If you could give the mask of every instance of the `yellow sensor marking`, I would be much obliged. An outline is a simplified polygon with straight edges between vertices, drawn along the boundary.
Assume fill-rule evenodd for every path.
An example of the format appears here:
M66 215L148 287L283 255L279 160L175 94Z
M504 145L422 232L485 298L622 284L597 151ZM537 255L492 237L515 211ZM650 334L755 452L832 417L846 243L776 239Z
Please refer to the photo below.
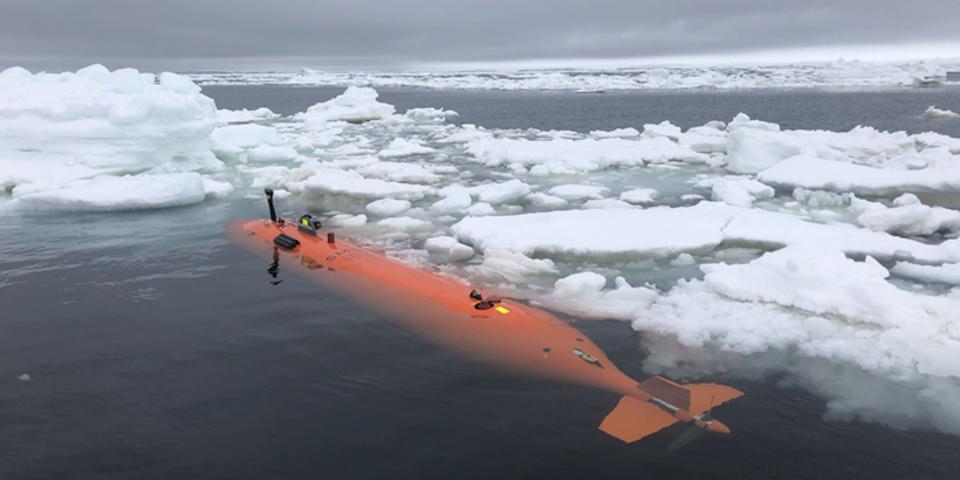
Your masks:
M502 314L508 314L510 311L506 308L502 306L496 306L495 309L498 312Z

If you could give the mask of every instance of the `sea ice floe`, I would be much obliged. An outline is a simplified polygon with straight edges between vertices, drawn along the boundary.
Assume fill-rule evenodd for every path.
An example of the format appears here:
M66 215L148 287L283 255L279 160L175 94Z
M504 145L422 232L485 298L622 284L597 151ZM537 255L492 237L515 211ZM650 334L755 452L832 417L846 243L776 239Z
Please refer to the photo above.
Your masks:
M102 175L88 179L77 180L49 188L39 188L35 191L21 194L14 190L14 200L24 207L39 210L92 211L136 210L182 206L201 202L209 195L214 196L223 196L233 189L229 183L206 180L198 173L172 173L164 174L125 176Z
M515 164L530 167L530 174L541 175L583 173L613 167L641 166L647 163L663 163L671 161L694 163L709 163L709 157L682 146L664 137L636 139L615 138L597 139L587 138L577 140L561 138L549 140L533 140L510 138L481 138L467 142L467 151L479 162L491 167Z
M301 188L306 194L332 194L375 199L380 198L389 198L415 200L422 198L430 192L430 188L425 186L377 179L366 178L354 172L335 169L328 169L318 168L302 183Z
M619 198L621 200L631 204L650 204L654 202L658 194L657 190L652 188L636 188L621 192Z
M609 193L609 189L602 186L575 184L565 184L552 187L547 191L547 194L567 200L581 200L600 199Z
M854 198L851 203L851 209L858 213L856 220L858 224L869 229L911 236L926 236L939 232L947 233L960 232L960 211L939 207L932 207L922 204L914 194L904 194L892 201L892 206L888 207L878 202L872 202Z
M474 251L471 247L458 242L455 238L448 236L438 236L430 238L425 242L424 247L434 261L441 263L454 262L466 260L474 256Z
M953 263L938 265L923 265L906 262L899 262L890 270L894 274L927 282L948 284L960 286L960 263Z
M352 87L347 88L342 94L330 100L318 103L308 108L305 112L298 114L297 118L303 121L308 128L324 128L326 123L334 121L342 121L357 123L381 119L394 114L395 109L392 105L376 101L379 95L374 89L367 87Z
M952 119L960 117L960 115L950 110L940 109L935 106L931 105L926 109L924 113L924 117L928 118L939 119Z
M595 258L632 256L663 258L681 253L713 249L723 243L775 246L802 245L828 246L851 255L870 255L880 258L902 258L931 263L960 260L960 239L933 245L860 228L847 224L824 224L807 221L793 215L757 209L746 209L710 202L702 202L694 206L673 208L661 207L642 209L573 210L478 218L468 217L453 225L450 230L457 238L482 250L499 249L533 254Z
M401 157L417 155L426 155L434 152L434 149L426 146L421 142L413 139L396 138L386 148L378 153L379 157L388 158Z
M745 207L751 206L756 200L773 198L775 194L774 189L762 183L750 178L727 177L723 177L712 180L712 196L713 200L720 201L734 206Z
M384 198L368 203L366 206L366 211L373 215L381 217L387 217L396 215L410 209L411 207L411 202L404 200L399 200L391 198Z
M829 160L807 155L798 155L786 159L760 172L757 178L764 183L778 187L787 188L801 187L806 189L825 190L871 195L894 195L906 192L960 192L960 160L957 165L943 168L935 168L931 167L913 170L881 168L846 162Z
M886 280L890 272L868 256L864 261L851 260L836 250L802 247L788 247L742 265L703 265L704 279L684 281L642 309L632 312L634 329L672 336L689 348L712 347L721 351L707 362L722 363L723 351L744 355L770 354L772 350L801 358L794 361L804 363L804 358L830 361L835 376L840 366L848 365L881 380L861 391L839 388L825 388L820 393L834 399L827 407L844 413L900 426L920 426L953 433L960 433L960 411L954 403L937 401L938 395L953 398L960 393L960 361L955 353L960 346L960 319L955 313L960 304L960 295L934 296L899 289ZM805 382L816 376L820 388L830 384L817 376L815 370L791 371ZM884 388L886 402L864 402L863 396L877 396L876 387ZM910 398L890 398L901 390L913 391ZM888 408L875 409L877 403L886 403Z
M239 110L218 109L216 118L218 124L224 124L249 123L253 122L274 120L280 116L269 109L270 108L262 107L252 110L243 109Z
M126 69L111 71L100 65L93 65L74 72L33 74L17 66L0 72L0 186L20 198L19 204L36 208L62 208L70 204L98 209L122 208L120 200L113 202L94 191L97 187L124 197L130 208L147 208L189 203L202 200L205 195L200 175L188 176L192 180L182 187L171 185L171 178L149 173L214 172L224 168L210 150L210 135L216 123L216 110L213 101L200 93L200 88L187 78L168 72L157 75Z
M613 289L605 289L607 281L603 275L590 271L585 271L572 274L557 280L550 295L539 299L545 305L583 318L602 319L632 319L636 310L644 308L657 299L658 291L645 287L633 287L622 277L615 277Z

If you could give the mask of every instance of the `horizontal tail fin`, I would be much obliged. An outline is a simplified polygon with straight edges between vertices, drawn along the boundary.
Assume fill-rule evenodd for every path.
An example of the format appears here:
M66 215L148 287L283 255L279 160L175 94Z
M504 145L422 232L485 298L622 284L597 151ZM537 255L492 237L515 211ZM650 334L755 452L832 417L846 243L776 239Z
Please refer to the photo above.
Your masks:
M698 415L707 411L712 407L734 399L744 395L740 391L728 386L710 383L681 385L660 376L653 376L640 383L638 387L651 395L667 402L694 415Z
M677 418L667 413L658 407L633 397L623 396L616 407L610 412L599 426L600 430L625 442L630 443L657 432L677 422Z

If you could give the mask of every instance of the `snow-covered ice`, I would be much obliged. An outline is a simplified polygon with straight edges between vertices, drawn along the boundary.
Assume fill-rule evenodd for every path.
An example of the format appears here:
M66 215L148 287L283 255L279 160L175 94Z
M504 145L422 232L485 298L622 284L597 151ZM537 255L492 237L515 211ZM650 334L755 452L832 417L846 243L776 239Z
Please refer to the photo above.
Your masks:
M0 72L0 184L23 205L33 208L87 208L107 210L117 208L148 208L187 204L202 201L205 195L200 174L171 176L165 174L193 172L206 173L222 170L223 165L210 150L210 136L217 121L217 113L213 101L200 93L200 88L186 77L167 72L156 75L125 68L111 71L100 65L93 65L74 72L33 74L17 66ZM177 185L175 180L184 180L184 185ZM109 193L119 196L111 201Z
M960 192L960 163L942 168L927 168L912 170L886 169L846 162L829 160L807 155L798 155L786 159L760 172L757 177L761 182L778 187L790 188L799 187L810 189L873 195L892 195L908 192L916 193L925 192Z
M950 110L937 108L936 106L930 105L924 112L924 117L928 118L937 119L952 119L960 117L960 115Z

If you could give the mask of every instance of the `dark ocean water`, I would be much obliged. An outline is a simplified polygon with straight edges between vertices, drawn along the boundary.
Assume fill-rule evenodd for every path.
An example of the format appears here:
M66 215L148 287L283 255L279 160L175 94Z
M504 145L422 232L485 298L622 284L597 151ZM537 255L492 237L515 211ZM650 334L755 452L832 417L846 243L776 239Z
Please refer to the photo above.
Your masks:
M260 200L234 198L183 208L140 213L47 215L0 213L0 479L556 478L960 478L960 438L943 434L899 431L873 424L824 421L825 401L803 391L777 386L775 379L759 382L720 377L705 379L732 384L747 394L714 413L734 430L731 436L704 436L678 454L666 454L666 446L681 430L673 428L629 446L595 430L618 397L602 391L522 377L462 358L428 342L291 272L281 272L283 284L271 286L267 272L268 262L230 244L222 230L229 220L266 215ZM383 89L381 99L399 107L430 106L459 110L458 122L514 128L612 129L668 119L686 128L713 119L727 120L739 111L792 128L846 129L859 124L911 131L935 130L960 137L960 122L926 121L919 116L929 104L960 111L958 89L880 91L638 92L591 95L551 92L449 92L408 89ZM294 113L340 92L340 88L206 87L221 108L269 107L280 113ZM644 352L638 337L625 323L571 320L628 374L642 378Z

